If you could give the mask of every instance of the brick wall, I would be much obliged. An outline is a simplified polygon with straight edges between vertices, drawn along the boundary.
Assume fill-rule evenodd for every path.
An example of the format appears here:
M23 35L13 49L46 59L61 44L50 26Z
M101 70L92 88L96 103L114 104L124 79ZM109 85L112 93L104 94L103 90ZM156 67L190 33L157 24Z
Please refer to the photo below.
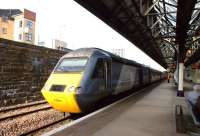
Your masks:
M0 39L0 107L27 102L44 99L41 94L40 91L49 75L52 70L60 57L66 53L66 52L51 49L32 45L28 44L24 44L17 42L10 41L2 39Z

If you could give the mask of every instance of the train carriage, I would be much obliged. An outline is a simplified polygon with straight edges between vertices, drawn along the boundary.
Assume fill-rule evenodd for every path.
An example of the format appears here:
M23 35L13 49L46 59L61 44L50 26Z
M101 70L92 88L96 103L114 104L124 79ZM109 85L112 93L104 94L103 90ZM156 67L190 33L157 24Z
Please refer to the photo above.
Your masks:
M61 58L42 89L42 93L45 98L52 107L63 112L78 113L87 111L93 107L94 107L97 102L106 97L112 95L116 95L128 90L149 84L156 81L160 79L159 76L161 72L153 71L149 68L130 60L125 59L103 50L95 48L83 48L69 53L65 55Z

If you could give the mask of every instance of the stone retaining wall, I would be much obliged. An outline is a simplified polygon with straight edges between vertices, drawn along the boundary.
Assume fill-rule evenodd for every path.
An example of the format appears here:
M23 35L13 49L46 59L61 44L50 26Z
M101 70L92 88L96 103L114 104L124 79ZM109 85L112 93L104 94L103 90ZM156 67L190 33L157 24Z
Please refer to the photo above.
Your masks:
M22 103L35 101L43 99L42 95L41 95L40 91L52 70L57 62L59 58L67 52L60 51L38 46L16 42L10 41L4 39L0 39L0 107L5 106Z

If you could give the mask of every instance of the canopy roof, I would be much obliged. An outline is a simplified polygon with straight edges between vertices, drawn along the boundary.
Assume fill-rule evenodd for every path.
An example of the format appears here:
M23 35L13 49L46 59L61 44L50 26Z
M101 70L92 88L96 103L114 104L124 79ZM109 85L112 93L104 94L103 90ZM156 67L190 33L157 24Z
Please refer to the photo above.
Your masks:
M142 50L148 55L160 64L165 68L175 66L178 57L179 61L185 62L185 65L189 65L197 61L200 57L196 51L200 52L199 49L199 30L200 5L200 1L194 0L129 0L96 0L98 1L90 0L74 0L87 9L110 26Z

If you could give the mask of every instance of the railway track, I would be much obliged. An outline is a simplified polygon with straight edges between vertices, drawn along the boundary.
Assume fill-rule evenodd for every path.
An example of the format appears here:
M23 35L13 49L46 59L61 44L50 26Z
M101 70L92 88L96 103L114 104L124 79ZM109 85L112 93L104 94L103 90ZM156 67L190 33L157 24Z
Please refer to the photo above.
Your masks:
M60 119L49 123L39 127L40 128L36 128L29 131L25 132L19 135L21 136L34 135L34 134L39 132L43 130L44 129L51 127L57 124L61 123L65 121L70 120L70 121L76 119L72 116L71 115L64 117Z
M0 113L7 112L15 110L17 110L30 107L35 106L42 105L43 104L47 104L47 102L45 101L39 101L41 102L37 102L24 105L20 106L10 107L11 108L0 109Z
M29 125L31 122L35 123L35 120L39 120L36 118L43 118L39 116L49 113L49 115L54 113L51 106L48 105L46 101L39 101L41 102L28 103L30 104L23 105L19 105L6 108L2 109L0 109L0 135L19 135L20 131L19 129L23 130L20 132L24 132L24 130L28 130L29 129L27 128L32 129L28 127L32 126L34 125L32 124ZM23 124L25 124L27 125L23 127ZM30 117L34 116L33 117L33 118ZM10 127L5 127L8 126ZM28 123L26 122L30 122Z
M13 119L17 117L22 116L36 112L47 110L53 108L49 106L46 101L39 101L41 102L36 102L24 105L17 106L13 107L5 108L6 109L1 109L0 112L1 118L0 116L0 121L3 121L9 119ZM31 110L29 109L34 108ZM39 107L41 106L42 108ZM45 106L46 105L48 106ZM6 115L7 114L9 115Z
M28 112L23 112L11 115L3 117L0 117L0 121L3 121L8 119L12 119L17 117L22 116L33 113L46 110L51 109L53 108L49 106L47 107L41 108L33 110L27 111Z

